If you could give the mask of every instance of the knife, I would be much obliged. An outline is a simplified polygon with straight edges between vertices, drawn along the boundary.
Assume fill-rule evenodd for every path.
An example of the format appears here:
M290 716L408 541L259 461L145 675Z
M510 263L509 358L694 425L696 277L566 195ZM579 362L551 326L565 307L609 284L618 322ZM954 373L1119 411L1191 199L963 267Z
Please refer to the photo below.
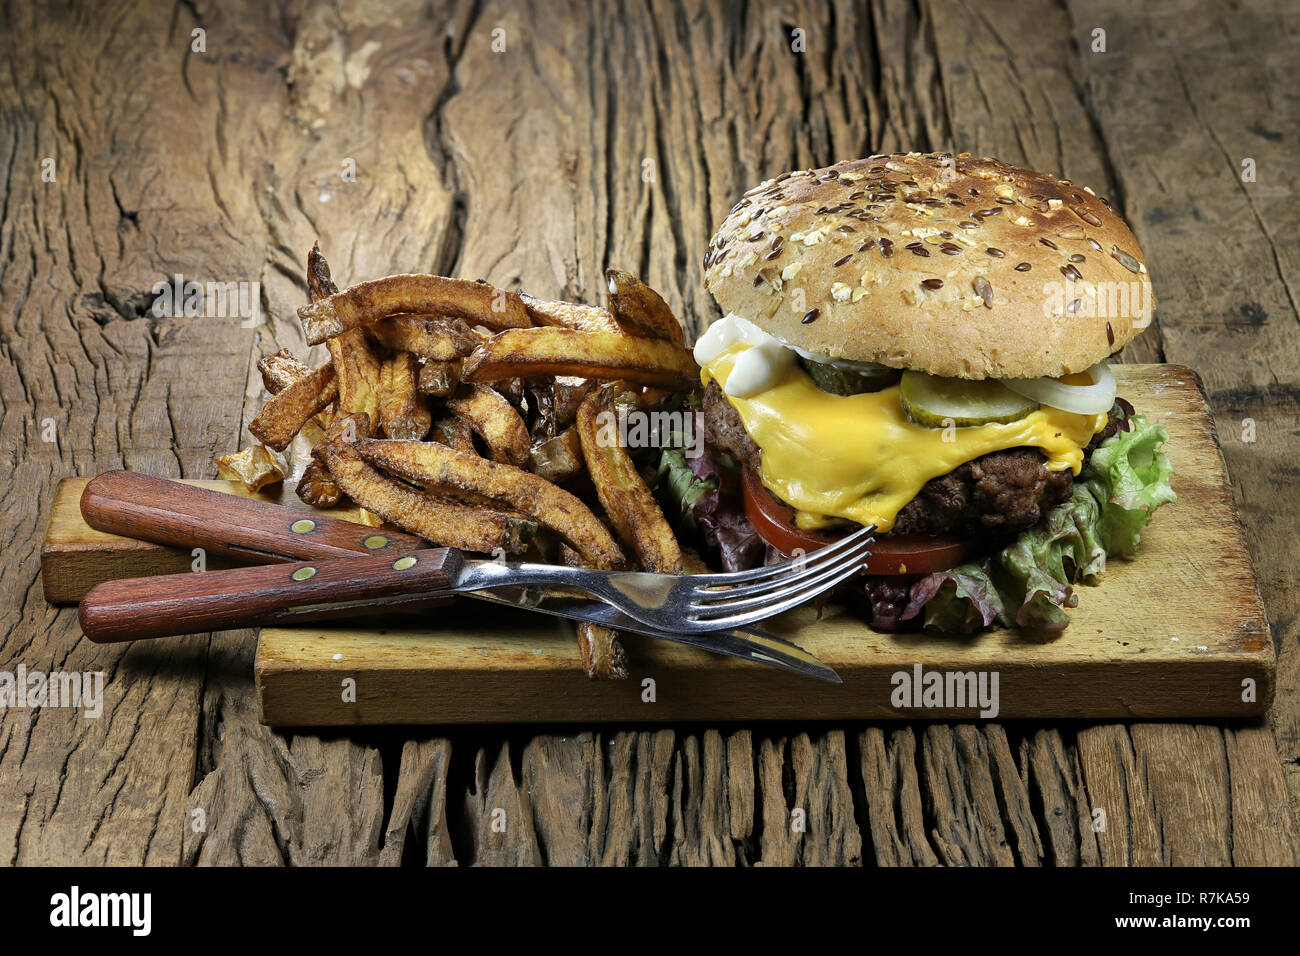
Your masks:
M97 530L183 547L201 547L246 561L278 566L118 580L97 585L83 599L80 614L85 635L96 642L120 641L260 624L300 623L391 610L424 609L448 599L433 577L427 590L393 598L384 595L384 575L374 575L394 557L428 547L419 537L131 472L110 471L91 479L82 495L83 518ZM500 587L463 596L663 639L837 683L836 673L798 645L756 628L698 634L667 632L641 624L602 602L568 597L537 588Z
M258 566L197 574L171 574L102 582L91 589L81 601L79 616L84 635L97 643L129 641L248 626L287 626L394 610L424 610L445 600L451 592L432 590L391 597L383 596L384 581L376 579L373 567L357 572L359 563L375 564L374 559L356 555L351 559ZM505 586L464 595L497 605L577 621L584 621L723 654L834 683L842 682L836 673L804 649L758 628L692 634L663 631L635 621L603 602L549 594L533 587Z
M586 622L698 648L720 654L767 665L832 683L843 683L836 672L800 646L756 627L694 634L665 631L641 623L603 602L541 593L539 589L520 586L507 586L460 594L505 607L530 611L579 622ZM354 602L332 602L294 607L278 613L273 623L287 625L307 620L321 620L323 614L331 617L408 608L413 600L410 596ZM431 592L426 596L437 597L440 592Z
M503 592L526 590L522 588L499 588L476 594L482 599L577 621L587 621L619 630L675 642L720 654L764 664L831 683L843 683L836 672L802 647L756 627L691 634L663 631L643 625L602 602L553 596L544 597L539 603L525 603L523 596L513 596Z

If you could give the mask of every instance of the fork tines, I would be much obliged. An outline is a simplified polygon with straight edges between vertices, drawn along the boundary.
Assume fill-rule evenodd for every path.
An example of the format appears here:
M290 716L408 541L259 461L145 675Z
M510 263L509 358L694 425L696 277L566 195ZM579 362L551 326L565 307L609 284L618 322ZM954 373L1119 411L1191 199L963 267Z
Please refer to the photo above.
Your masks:
M810 554L795 557L782 563L750 571L693 576L694 598L687 607L687 618L698 624L734 627L760 620L796 606L827 590L861 570L866 564L876 525L871 525Z

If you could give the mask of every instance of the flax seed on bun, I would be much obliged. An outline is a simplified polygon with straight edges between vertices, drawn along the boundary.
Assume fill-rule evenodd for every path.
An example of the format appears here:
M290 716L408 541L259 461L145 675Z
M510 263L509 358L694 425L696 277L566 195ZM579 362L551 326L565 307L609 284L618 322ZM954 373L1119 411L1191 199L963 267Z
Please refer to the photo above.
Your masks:
M1135 236L1104 199L1071 182L991 159L958 155L909 153L877 156L784 175L753 188L733 208L712 241L705 259L706 285L724 311L741 315L788 343L818 354L970 379L1057 376L1086 369L1127 344L1151 322L1153 303L1146 266Z

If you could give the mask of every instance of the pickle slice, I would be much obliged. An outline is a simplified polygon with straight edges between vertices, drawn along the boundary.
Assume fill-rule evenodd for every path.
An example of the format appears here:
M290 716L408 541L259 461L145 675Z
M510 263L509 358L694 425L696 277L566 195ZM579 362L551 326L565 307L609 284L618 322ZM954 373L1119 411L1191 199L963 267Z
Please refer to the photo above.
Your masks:
M811 360L800 355L799 362L820 390L837 395L851 395L879 391L894 384L899 379L900 371L886 366L865 367L861 368L832 365Z
M928 427L943 428L949 423L960 427L996 423L1009 423L1023 418L1037 409L1038 403L1014 392L996 380L970 380L932 376L910 370L901 375L900 394L903 408L915 423Z

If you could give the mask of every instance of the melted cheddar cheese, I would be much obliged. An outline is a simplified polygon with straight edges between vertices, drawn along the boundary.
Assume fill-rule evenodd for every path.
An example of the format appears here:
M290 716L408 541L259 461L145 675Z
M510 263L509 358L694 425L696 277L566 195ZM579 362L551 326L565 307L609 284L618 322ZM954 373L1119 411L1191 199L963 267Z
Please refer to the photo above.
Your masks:
M747 398L727 397L761 451L763 485L796 510L799 527L817 528L838 517L889 531L902 507L920 492L926 482L986 453L1022 446L1038 447L1046 456L1048 470L1081 471L1084 447L1107 422L1107 414L1079 415L1045 406L1013 423L934 429L913 423L902 409L898 385L874 393L840 396L821 391L796 364L785 369L772 386ZM726 350L702 368L703 383L715 378L723 388L739 354L754 346L740 344Z

